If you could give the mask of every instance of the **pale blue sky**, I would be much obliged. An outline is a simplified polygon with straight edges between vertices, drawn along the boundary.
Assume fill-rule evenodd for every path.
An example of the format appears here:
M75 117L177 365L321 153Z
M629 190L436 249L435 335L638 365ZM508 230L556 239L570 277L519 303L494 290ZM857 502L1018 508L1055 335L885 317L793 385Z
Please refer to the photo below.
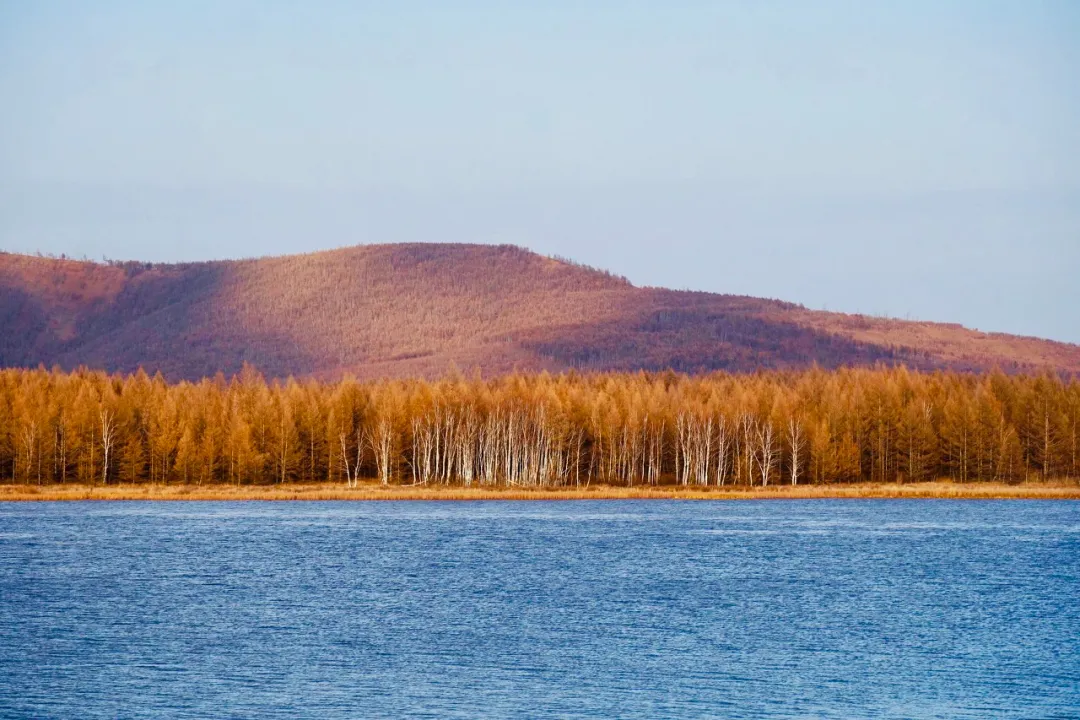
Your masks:
M510 242L615 270L639 284L778 297L818 308L960 322L980 328L1080 341L1080 2L612 2L205 2L0 0L0 249L115 258L190 260L305 251L357 243L411 241Z

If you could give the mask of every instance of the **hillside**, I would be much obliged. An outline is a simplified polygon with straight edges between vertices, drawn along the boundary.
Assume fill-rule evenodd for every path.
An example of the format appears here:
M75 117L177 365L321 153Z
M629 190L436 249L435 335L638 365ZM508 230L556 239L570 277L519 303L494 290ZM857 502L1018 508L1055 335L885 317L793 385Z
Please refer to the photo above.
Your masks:
M442 374L453 367L495 373L516 369L650 369L751 371L756 369L903 363L919 369L1080 371L1080 346L1030 338L976 332L956 325L889 320L807 310L789 303L746 297L634 287L620 277L509 246L413 244L354 247L295 256L171 265L135 263L106 264L0 253L0 366L79 365L129 372L140 366L176 379L237 372L248 361L271 376L299 375L329 378L349 372L362 377Z

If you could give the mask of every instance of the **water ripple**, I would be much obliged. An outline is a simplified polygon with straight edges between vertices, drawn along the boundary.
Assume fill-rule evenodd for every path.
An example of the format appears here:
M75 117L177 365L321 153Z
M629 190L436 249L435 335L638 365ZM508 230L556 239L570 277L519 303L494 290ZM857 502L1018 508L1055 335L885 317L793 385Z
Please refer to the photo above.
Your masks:
M563 503L77 503L0 505L0 717L478 718L483 717L965 718L1078 717L1080 709L1080 504L1065 502L840 501L711 503L608 501Z

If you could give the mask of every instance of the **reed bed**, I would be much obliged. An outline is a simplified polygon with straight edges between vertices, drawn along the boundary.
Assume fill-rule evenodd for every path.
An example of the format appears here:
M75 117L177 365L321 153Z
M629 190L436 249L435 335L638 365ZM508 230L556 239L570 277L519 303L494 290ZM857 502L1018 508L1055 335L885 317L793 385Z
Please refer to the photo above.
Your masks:
M79 484L36 485L0 484L0 501L271 501L312 500L316 501L441 500L446 501L515 500L685 499L690 500L880 498L1001 499L1080 499L1080 484L1066 481L1015 484L995 483L960 483L937 481L916 483L863 483L822 485L753 487L739 486L713 487L655 486L629 487L599 485L577 488L506 488L447 486L412 486L364 484L352 488L333 484L232 485L134 484L97 485Z

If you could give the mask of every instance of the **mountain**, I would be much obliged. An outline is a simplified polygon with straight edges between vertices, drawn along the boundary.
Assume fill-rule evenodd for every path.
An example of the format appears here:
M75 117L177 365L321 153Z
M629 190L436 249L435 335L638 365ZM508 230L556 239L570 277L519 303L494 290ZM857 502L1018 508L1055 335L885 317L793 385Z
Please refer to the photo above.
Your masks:
M270 376L335 377L347 372L363 377L443 374L452 368L496 373L514 370L608 370L751 371L761 368L831 367L883 363L930 369L1080 372L1080 346L1032 338L976 332L957 325L904 321L808 310L790 303L748 297L636 287L621 277L511 246L409 244L361 246L294 256L182 264L102 263L0 253L0 366L79 366L131 372L140 366L175 379L235 373L248 361Z

